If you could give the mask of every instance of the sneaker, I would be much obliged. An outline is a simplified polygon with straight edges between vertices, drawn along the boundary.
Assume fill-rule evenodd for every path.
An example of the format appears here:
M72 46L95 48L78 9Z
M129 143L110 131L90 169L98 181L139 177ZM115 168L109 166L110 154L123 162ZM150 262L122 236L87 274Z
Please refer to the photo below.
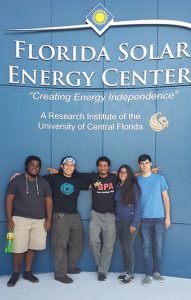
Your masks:
M73 269L68 271L69 274L77 274L81 273L81 269L80 269L76 267L74 268Z
M106 275L104 273L100 272L98 272L98 280L101 281L105 281L106 279Z
M153 278L154 279L162 283L163 281L164 283L164 279L159 272L155 272Z
M134 276L129 274L126 274L126 276L122 281L121 279L121 284L127 284L133 281L134 281Z
M150 284L153 278L152 276L146 275L143 280L142 283L143 285L147 285Z
M62 283L69 284L73 282L73 280L69 277L66 275L65 276L57 277L54 279L61 282Z
M35 276L33 275L31 271L26 271L28 272L24 272L23 277L23 279L27 280L33 283L35 283L39 282L39 279Z
M122 272L124 273L120 273L122 274L118 276L118 280L121 281L128 275L127 272Z
M19 277L19 273L14 272L11 276L8 282L7 281L7 286L10 287L11 287L15 286L17 281L18 281Z

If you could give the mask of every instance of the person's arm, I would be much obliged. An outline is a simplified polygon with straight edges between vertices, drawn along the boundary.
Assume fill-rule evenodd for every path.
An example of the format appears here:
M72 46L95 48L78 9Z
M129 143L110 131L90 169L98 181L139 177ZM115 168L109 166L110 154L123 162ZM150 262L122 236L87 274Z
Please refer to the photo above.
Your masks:
M170 201L168 193L168 191L166 190L162 192L162 196L165 210L165 225L166 229L170 227L171 226L170 213Z
M132 221L130 225L130 233L132 234L136 231L137 227L140 222L140 218L141 216L140 212L141 210L140 199L137 199L135 202L135 211L133 216Z
M59 170L54 168L49 167L49 168L46 169L51 173L49 174L58 174L59 172Z
M8 230L13 231L14 229L14 223L12 219L13 215L13 202L15 198L15 195L13 194L7 193L5 202L5 206L7 218L7 224Z
M82 180L89 184L89 188L91 188L92 180L92 173L93 175L92 171L91 173L78 172L77 170L76 175L77 176Z
M156 168L152 168L151 171L152 173L157 174L161 169L162 171L161 167L154 167ZM142 174L141 171L136 171L138 172L134 172L135 177L136 176L140 176Z
M49 196L45 197L45 199L46 213L47 217L45 223L45 228L47 231L51 228L52 216L53 204L52 197L50 196Z
M11 181L18 176L19 176L23 173L17 173L19 172L15 173L11 176L10 181Z

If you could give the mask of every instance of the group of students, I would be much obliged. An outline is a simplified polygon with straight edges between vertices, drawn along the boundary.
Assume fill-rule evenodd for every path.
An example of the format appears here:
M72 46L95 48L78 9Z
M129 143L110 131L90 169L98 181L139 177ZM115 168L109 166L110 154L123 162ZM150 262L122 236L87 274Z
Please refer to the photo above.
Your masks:
M52 227L52 242L54 261L54 278L61 283L70 283L74 280L68 274L77 274L82 271L76 266L83 249L83 228L77 208L77 199L81 190L92 189L92 207L90 215L89 236L90 247L95 261L98 281L105 281L110 265L117 234L121 244L124 264L124 271L118 278L123 285L134 281L134 255L133 246L136 235L140 227L143 255L145 266L145 276L142 282L146 286L154 279L162 282L164 279L160 273L164 229L170 227L170 203L168 193L168 188L165 178L160 174L152 173L152 161L150 155L144 154L139 156L138 163L140 170L140 174L134 174L131 168L127 165L120 166L117 174L109 172L111 163L108 157L102 156L98 158L96 164L98 169L98 173L81 173L76 170L76 160L71 156L67 156L62 159L59 170L50 168L50 174L43 177L39 176L41 161L39 157L29 156L25 162L25 173L15 177L8 185L6 195L6 211L9 230L14 230L15 237L13 259L13 273L7 284L10 287L14 286L19 278L20 266L25 256L25 271L22 278L34 283L40 281L31 271L36 250L43 250L46 246L46 232Z

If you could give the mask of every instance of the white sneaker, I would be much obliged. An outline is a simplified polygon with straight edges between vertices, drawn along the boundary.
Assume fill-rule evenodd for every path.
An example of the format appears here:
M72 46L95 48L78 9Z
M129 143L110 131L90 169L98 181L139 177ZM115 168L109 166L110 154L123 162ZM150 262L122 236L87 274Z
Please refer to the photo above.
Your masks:
M153 278L152 276L146 275L143 280L142 283L144 285L149 285L151 282Z
M154 279L157 281L162 282L160 283L164 282L164 276L163 278L159 272L155 272L153 276L153 280Z

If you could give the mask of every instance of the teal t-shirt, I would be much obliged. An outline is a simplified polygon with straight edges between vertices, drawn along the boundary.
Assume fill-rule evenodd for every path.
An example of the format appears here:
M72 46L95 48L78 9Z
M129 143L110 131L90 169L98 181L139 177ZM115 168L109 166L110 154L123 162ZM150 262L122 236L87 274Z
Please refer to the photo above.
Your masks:
M141 190L141 218L164 218L165 216L164 205L163 203L162 192L168 190L168 186L166 181L164 177L160 174L152 174L148 177L138 176L138 182L140 186Z

